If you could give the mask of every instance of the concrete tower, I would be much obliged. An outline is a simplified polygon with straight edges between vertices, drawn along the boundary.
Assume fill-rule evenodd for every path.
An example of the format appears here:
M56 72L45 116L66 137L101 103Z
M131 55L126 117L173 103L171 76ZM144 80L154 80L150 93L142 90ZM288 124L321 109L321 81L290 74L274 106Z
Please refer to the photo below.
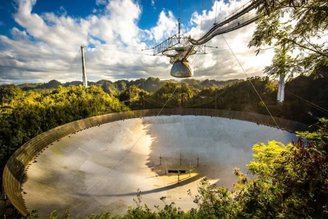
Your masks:
M86 69L85 64L84 47L84 46L81 46L82 63L82 74L83 86L86 87L88 86L87 83Z
M280 74L279 77L278 88L277 99L278 103L282 103L284 102L285 92L285 76L284 74Z

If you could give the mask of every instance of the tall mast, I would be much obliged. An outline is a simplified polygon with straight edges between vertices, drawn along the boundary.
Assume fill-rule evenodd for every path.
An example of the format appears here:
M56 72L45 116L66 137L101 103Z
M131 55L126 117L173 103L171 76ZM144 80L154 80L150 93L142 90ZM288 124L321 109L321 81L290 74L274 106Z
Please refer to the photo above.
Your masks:
M178 0L178 17L179 15L178 20L178 43L180 43L181 35L180 37L181 27L181 0Z
M83 87L87 87L88 86L87 81L86 71L85 62L84 50L84 46L81 46L81 50L82 64L82 73Z
M178 20L178 41L180 44L180 39L181 39L180 35L180 31L181 27L180 18Z

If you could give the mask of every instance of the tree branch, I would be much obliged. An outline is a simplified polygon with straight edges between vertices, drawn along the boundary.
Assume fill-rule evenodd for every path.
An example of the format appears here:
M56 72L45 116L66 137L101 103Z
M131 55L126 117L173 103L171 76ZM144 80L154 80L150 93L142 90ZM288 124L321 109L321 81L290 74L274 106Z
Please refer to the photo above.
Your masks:
M328 54L317 50L315 49L310 48L302 44L301 44L294 40L290 39L285 39L290 42L291 42L301 48L312 51L313 52L323 56L328 57Z

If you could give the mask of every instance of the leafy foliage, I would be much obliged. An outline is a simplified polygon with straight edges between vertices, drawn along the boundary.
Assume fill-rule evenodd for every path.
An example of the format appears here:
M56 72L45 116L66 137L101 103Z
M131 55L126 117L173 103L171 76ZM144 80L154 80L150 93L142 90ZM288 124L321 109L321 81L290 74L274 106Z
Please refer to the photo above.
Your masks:
M143 100L144 97L149 95L150 94L146 91L134 85L133 85L129 87L120 94L119 99L131 108L131 109L142 108L143 104L142 100Z
M240 214L244 217L269 218L326 218L328 215L328 206L326 200L328 193L328 161L327 157L328 153L328 143L327 138L322 138L320 142L317 141L306 143L301 139L295 143L293 142L287 145L274 141L269 142L267 146L263 143L254 145L254 158L248 165L249 171L254 177L247 182L238 192L236 196L241 208ZM327 136L327 120L322 120L323 123L320 129L312 133L300 133L304 138L316 133L315 136Z
M256 13L261 17L257 22L257 27L249 44L249 46L254 46L259 48L258 52L261 50L260 47L267 45L273 46L279 50L286 49L290 54L297 53L290 62L295 66L303 66L305 70L309 71L319 67L328 65L328 48L326 39L328 23L328 4L326 0L271 0L259 5ZM273 68L278 63L273 63ZM280 53L276 51L278 58Z
M238 207L233 200L233 194L226 188L221 186L219 187L215 187L211 186L205 177L201 182L198 190L199 194L195 198L194 202L197 203L199 208L195 210L195 214L200 218L235 218Z
M282 75L293 76L293 73L297 73L301 72L302 68L297 64L299 63L294 63L294 61L291 56L287 54L287 52L285 48L281 48L279 49L275 49L275 54L273 58L272 64L271 66L267 66L264 70L264 72L270 75L276 76L277 75Z
M162 87L147 98L147 101L152 104L158 107L166 106L171 107L186 107L194 96L198 94L199 90L186 83L182 82L183 83L178 83L174 81L167 81Z

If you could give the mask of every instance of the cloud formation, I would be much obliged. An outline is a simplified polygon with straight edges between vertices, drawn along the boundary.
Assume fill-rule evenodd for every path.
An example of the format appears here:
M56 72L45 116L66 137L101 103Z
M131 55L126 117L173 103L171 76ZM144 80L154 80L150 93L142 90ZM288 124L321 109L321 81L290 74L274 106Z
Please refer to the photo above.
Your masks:
M97 0L96 5L105 7L102 13L89 15L83 18L75 18L66 13L59 14L51 13L36 14L32 10L37 0L18 0L17 9L13 17L20 28L12 28L10 37L0 34L0 83L44 82L53 79L63 81L81 80L81 70L80 45L87 45L86 55L88 80L94 81L105 79L109 80L132 79L151 76L166 79L170 77L169 72L170 66L168 58L161 56L150 56L148 52L142 52L141 50L150 46L150 42L159 42L175 33L177 29L177 19L171 11L164 10L159 14L156 26L146 29L142 29L137 25L142 12L141 7L138 3L132 0ZM255 52L246 47L254 29L254 24L244 28L215 38L208 44L218 46L218 49L207 49L208 55L199 55L190 57L190 62L194 68L196 78L205 78L222 80L234 78L244 78L255 74L259 75L264 66L270 64L272 55L270 51L255 57ZM206 32L210 28L214 21L222 19L246 1L232 1L228 4L222 1L215 1L211 9L200 14L196 12L192 14L189 24L184 24L183 29L186 34L196 38ZM238 64L237 58L247 72L245 76ZM236 59L231 52L235 53ZM229 51L228 45L232 48Z

